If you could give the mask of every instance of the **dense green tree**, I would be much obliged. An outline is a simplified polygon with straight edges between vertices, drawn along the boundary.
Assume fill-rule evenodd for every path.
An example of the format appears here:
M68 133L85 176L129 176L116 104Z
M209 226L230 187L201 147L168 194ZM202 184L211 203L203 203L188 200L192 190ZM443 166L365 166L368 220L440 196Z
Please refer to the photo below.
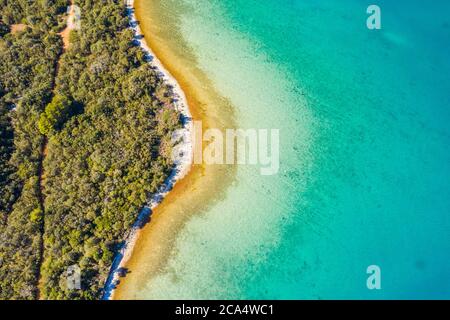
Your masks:
M108 0L100 1L86 0L75 1L82 11L81 30L72 31L70 49L62 55L62 42L58 34L63 24L62 14L68 1L54 0L30 1L23 0L13 1L0 0L0 18L6 24L25 23L30 27L25 31L14 35L8 32L0 39L0 141L1 154L0 161L1 212L0 243L0 298L33 299L38 297L52 299L99 299L116 251L125 238L139 211L154 192L160 187L172 169L169 144L171 133L180 126L179 114L174 107L171 90L145 60L142 50L135 46L122 1ZM81 268L82 290L70 290L65 281L68 267L76 264Z
M0 20L0 35L1 37L10 32L10 30L9 26L3 23L4 22Z
M39 133L37 125L39 115L51 98L57 59L61 51L61 39L52 28L58 29L58 16L54 14L56 8L68 1L50 1L44 5L41 1L10 1L0 0L0 18L8 27L7 32L3 32L0 38L0 119L1 123L0 146L0 212L2 217L0 227L0 299L36 299L38 292L37 288L42 254L42 227L43 219L38 219L35 209L41 207L39 184L39 168L41 164L41 149L43 138ZM27 23L26 16L39 16L24 32L13 34L9 32L11 23Z
M62 125L67 121L71 113L71 102L66 96L56 95L51 102L46 106L45 111L41 113L38 125L40 131L43 135L47 135L56 131L57 130L61 129Z
M0 100L0 194L0 226L6 223L7 213L11 211L11 207L14 202L14 198L17 191L17 184L13 176L14 172L14 168L9 161L14 150L14 135L10 117L9 116L10 109L5 103Z

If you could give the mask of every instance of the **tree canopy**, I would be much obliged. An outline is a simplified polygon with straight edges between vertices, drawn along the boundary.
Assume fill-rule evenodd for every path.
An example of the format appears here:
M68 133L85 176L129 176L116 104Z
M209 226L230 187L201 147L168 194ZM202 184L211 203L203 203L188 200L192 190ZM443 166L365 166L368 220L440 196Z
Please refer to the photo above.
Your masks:
M57 130L61 129L62 125L67 121L70 115L71 110L71 101L65 96L57 95L53 97L51 102L46 106L45 110L41 113L38 125L41 134L46 135L53 133Z
M12 1L0 0L0 18L6 26L16 23L25 23L30 27L20 33L12 34L6 29L0 39L0 155L0 299L99 299L114 256L142 207L168 176L173 167L167 147L172 132L180 126L180 117L174 106L171 90L145 60L141 49L135 46L122 1L108 0L101 1L75 0L82 13L81 29L72 31L70 48L65 52L59 35L68 1L57 0L35 1ZM78 265L81 271L81 290L73 290L67 286L66 278L68 267Z

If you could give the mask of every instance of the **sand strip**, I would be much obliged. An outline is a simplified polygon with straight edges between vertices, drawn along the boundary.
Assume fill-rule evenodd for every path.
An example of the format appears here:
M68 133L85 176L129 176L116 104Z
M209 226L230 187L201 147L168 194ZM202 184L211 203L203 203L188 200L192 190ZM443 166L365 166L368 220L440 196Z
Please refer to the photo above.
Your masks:
M177 140L182 144L177 147L184 155L183 161L175 163L175 167L170 175L157 193L152 196L148 203L140 212L136 221L132 227L126 241L114 258L111 270L105 285L103 299L108 300L113 298L114 291L118 283L127 262L130 258L141 230L151 214L152 210L156 208L179 180L186 176L191 169L192 155L192 118L185 94L175 78L166 69L147 44L137 21L134 11L134 0L127 0L126 6L128 15L130 19L130 26L134 33L134 40L142 49L146 54L151 65L158 71L159 75L172 89L175 103L175 107L181 114L183 118L183 129L177 132Z

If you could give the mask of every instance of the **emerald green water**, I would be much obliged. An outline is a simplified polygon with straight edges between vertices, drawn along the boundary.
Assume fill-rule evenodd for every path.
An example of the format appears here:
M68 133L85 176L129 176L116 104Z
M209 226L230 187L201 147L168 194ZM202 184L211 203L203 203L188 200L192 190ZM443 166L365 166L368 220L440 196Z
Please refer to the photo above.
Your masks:
M162 274L148 281L144 289L135 294L140 298L249 298L253 299L382 298L450 298L450 129L450 42L449 1L436 1L431 5L423 1L376 1L382 11L382 30L366 29L367 3L361 1L257 0L173 0L188 9L182 14L180 27L185 39L197 56L200 68L211 78L220 94L229 99L235 108L238 126L242 128L280 128L280 172L273 176L260 176L258 166L239 166L236 181L225 193L225 197L208 211L191 219L178 236L173 255ZM381 267L382 290L368 290L366 268L374 264Z

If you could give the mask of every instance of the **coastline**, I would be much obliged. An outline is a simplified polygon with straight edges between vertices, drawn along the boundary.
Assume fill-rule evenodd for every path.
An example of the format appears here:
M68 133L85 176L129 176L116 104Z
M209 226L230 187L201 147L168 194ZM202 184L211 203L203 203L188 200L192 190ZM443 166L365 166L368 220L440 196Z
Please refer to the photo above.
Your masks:
M127 15L130 20L129 23L134 35L134 40L145 53L149 57L148 61L159 73L164 82L172 87L176 110L179 111L183 118L183 129L179 130L177 139L182 142L179 148L183 154L189 156L186 160L176 163L171 173L164 183L160 188L159 192L155 193L149 200L147 205L139 212L138 216L129 233L127 239L114 258L111 269L105 284L102 300L113 300L116 288L120 281L123 271L133 252L136 243L140 235L140 231L149 219L153 210L158 206L173 188L177 182L184 178L191 171L193 150L192 137L192 117L186 96L184 92L177 81L164 66L148 45L145 39L135 14L134 4L134 0L126 0L126 7Z
M217 165L193 164L187 176L179 180L163 202L154 209L151 216L151 223L147 223L140 231L140 235L134 246L133 253L123 265L126 272L114 290L113 299L147 299L146 291L153 286L158 277L169 271L170 262L178 253L178 246L183 243L184 231L188 225L208 212L215 206L226 198L228 188L236 182L237 167L230 165ZM164 66L176 80L185 93L193 120L201 121L203 130L211 128L222 130L229 128L237 128L235 109L230 100L224 97L219 89L202 68L196 52L187 41L180 27L182 16L191 9L182 3L148 0L135 0L134 4L135 14L148 45Z

